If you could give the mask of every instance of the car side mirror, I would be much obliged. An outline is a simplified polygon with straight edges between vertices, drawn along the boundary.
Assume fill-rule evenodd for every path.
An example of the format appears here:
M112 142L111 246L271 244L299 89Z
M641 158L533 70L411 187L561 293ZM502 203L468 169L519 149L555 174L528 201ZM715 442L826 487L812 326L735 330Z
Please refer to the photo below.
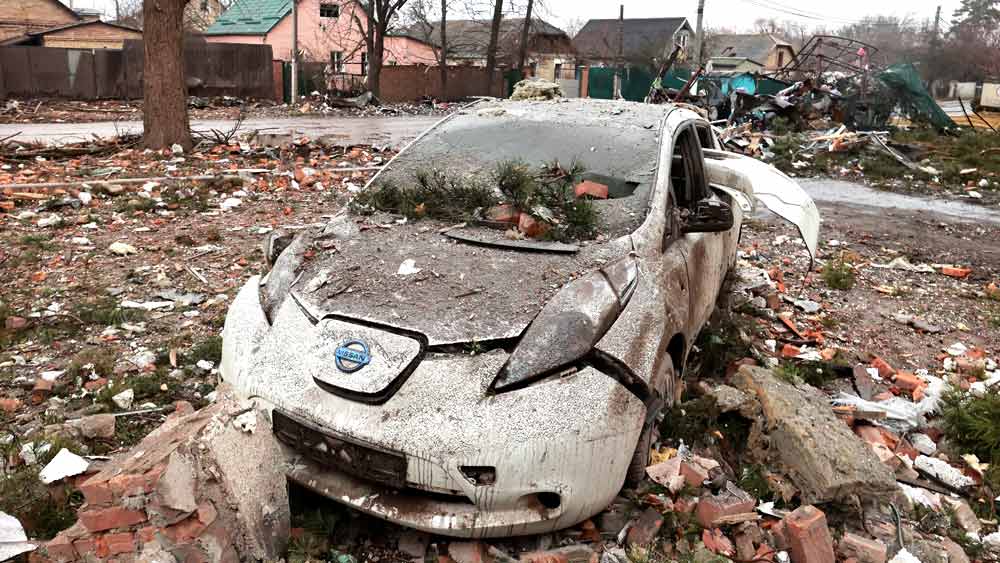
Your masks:
M690 233L711 233L728 231L734 224L734 218L731 206L721 201L710 199L702 199L695 204L695 208L682 217L681 232L685 234Z

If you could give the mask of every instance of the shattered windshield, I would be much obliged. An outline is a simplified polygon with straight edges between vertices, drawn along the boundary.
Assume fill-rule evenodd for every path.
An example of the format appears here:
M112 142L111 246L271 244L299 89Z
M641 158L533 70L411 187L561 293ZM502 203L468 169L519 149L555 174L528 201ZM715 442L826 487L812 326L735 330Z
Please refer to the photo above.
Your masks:
M361 212L382 211L398 213L415 220L425 218L464 223L479 238L567 242L600 241L619 237L634 231L644 220L657 163L661 123L666 107L624 102L573 100L554 102L498 102L474 106L441 125L402 153L354 200L354 209Z

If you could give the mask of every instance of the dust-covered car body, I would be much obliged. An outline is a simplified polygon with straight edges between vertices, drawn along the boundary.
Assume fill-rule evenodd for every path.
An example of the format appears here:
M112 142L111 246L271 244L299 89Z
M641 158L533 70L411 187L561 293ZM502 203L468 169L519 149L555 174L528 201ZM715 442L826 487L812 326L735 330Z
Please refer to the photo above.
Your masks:
M436 534L489 537L540 533L573 525L606 508L628 476L645 466L654 415L677 394L675 382L695 337L708 318L735 255L743 213L752 210L758 179L768 182L767 193L791 206L783 215L796 217L812 250L819 218L810 199L793 183L769 167L762 171L719 151L708 123L684 108L586 100L554 102L484 102L445 119L400 153L365 189L397 180L419 165L476 170L514 156L532 164L576 160L614 187L612 197L600 203L600 237L573 244L509 240L499 231L429 220L382 223L342 211L321 232L299 235L277 255L267 276L251 279L234 300L225 325L222 370L224 380L268 414L289 456L288 477L329 497L376 516Z

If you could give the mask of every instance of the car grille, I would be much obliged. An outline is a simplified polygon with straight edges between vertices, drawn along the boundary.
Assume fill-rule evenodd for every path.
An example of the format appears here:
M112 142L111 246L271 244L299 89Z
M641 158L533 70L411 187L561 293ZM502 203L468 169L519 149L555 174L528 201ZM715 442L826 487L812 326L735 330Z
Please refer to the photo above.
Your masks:
M298 421L278 411L273 411L273 430L279 440L314 461L326 467L347 473L358 478L395 488L404 488L406 481L407 459L401 454L387 451L320 431L304 423Z

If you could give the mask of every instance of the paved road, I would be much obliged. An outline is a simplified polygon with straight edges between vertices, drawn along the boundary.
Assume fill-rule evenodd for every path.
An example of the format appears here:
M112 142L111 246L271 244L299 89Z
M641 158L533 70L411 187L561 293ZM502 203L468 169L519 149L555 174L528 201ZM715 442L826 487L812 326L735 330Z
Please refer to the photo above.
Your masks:
M415 137L439 120L439 116L403 116L399 117L359 118L311 118L249 119L244 122L241 129L246 131L259 130L264 133L305 135L313 138L328 137L344 143L363 143L400 145ZM91 138L93 134L105 137L128 131L142 132L142 122L104 122L73 124L47 123L39 124L0 124L0 139L19 132L18 140L52 143L74 142ZM216 129L227 132L233 125L232 121L193 121L192 126L194 130L205 130Z

